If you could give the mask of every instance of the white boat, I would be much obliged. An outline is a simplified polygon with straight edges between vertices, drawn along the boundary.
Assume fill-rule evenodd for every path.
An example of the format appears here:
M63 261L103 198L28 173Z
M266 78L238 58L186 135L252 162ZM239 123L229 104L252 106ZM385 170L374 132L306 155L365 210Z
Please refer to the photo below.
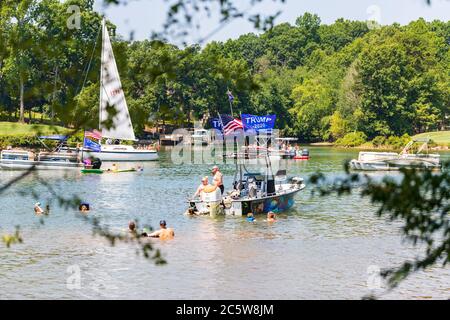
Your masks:
M116 63L108 31L104 18L102 24L102 43L101 66L100 89L100 100L99 127L102 133L102 139L106 139L107 143L101 145L101 152L89 151L85 152L86 157L95 157L105 161L153 161L159 158L157 150L145 150L137 149L130 145L115 144L114 141L136 141L128 108ZM111 108L115 108L115 112L107 111ZM112 124L106 125L106 122L112 122ZM115 115L111 119L111 114Z
M270 212L279 213L288 210L294 206L295 202L294 196L306 188L302 178L288 178L285 170L279 170L275 176L272 172L272 166L270 158L267 154L265 157L265 166L266 170L264 174L248 172L246 165L237 163L233 186L233 189L223 196L218 188L209 193L202 192L199 200L188 200L190 206L186 214L193 215L215 215L244 216L250 213L257 214L265 214ZM243 159L248 159L248 154L242 154L237 156Z
M80 153L76 152L71 152L70 150L62 151L62 147L67 138L67 137L62 138L61 136L51 136L49 137L40 137L39 140L43 139L56 140L60 142L55 150L35 153L30 151L18 149L2 150L0 156L0 166L2 169L19 170L26 170L30 169L43 170L67 170L84 168L83 166Z
M354 170L371 171L387 171L398 170L402 168L416 168L439 169L441 168L440 154L428 154L428 147L429 139L422 140L422 139L410 141L401 153L377 152L360 152L357 160L355 159L350 162L350 168ZM417 143L423 143L416 153L410 153L413 147ZM426 154L422 152L426 150Z

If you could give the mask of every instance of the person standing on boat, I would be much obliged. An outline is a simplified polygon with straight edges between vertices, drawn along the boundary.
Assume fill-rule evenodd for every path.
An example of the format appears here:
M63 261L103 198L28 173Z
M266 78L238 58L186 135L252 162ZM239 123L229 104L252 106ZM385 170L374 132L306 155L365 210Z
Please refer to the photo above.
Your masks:
M220 188L222 195L224 194L223 175L220 171L219 167L218 166L214 166L212 170L214 185Z

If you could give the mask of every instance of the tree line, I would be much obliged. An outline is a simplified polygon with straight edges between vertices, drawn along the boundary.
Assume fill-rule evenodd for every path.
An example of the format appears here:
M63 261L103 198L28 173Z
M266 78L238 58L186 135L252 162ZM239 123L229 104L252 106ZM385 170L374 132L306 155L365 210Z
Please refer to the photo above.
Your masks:
M372 23L339 19L332 24L323 24L316 14L305 13L296 20L295 24L282 23L261 34L247 34L233 40L181 47L160 40L128 41L116 34L114 25L109 22L117 62L135 130L141 131L145 125L161 122L184 126L207 115L214 116L218 113L229 113L228 89L234 94L233 108L235 113L278 114L277 126L286 135L300 137L304 142L333 141L355 133L370 139L380 136L395 136L410 135L446 127L450 103L450 22L417 20L403 26L399 25L379 26ZM64 1L48 0L7 0L0 3L0 117L4 120L12 119L24 122L27 112L39 112L51 121L67 126L98 127L99 84L101 37L99 33L101 16L93 10L93 0ZM67 21L70 17L69 6L75 4L80 7L80 28L68 28Z

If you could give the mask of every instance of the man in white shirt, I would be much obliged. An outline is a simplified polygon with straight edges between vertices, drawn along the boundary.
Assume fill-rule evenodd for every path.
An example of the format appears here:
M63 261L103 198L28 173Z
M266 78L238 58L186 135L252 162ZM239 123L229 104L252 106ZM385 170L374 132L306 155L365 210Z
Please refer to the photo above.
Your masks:
M205 187L209 185L209 182L208 177L204 177L202 180L202 182L198 188L195 194L194 195L193 199L198 198L196 197L200 196L201 192L203 191Z

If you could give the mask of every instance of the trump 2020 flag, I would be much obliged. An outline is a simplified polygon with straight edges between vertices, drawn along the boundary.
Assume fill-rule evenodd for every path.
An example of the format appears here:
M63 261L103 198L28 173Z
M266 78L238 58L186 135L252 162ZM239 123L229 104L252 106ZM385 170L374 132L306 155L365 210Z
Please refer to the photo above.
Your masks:
M270 130L274 129L277 115L274 115L258 116L247 114L242 114L241 117L243 126L245 131L253 130L257 132L265 130Z
M84 145L83 147L92 151L97 152L101 152L101 145L87 138L84 138Z

